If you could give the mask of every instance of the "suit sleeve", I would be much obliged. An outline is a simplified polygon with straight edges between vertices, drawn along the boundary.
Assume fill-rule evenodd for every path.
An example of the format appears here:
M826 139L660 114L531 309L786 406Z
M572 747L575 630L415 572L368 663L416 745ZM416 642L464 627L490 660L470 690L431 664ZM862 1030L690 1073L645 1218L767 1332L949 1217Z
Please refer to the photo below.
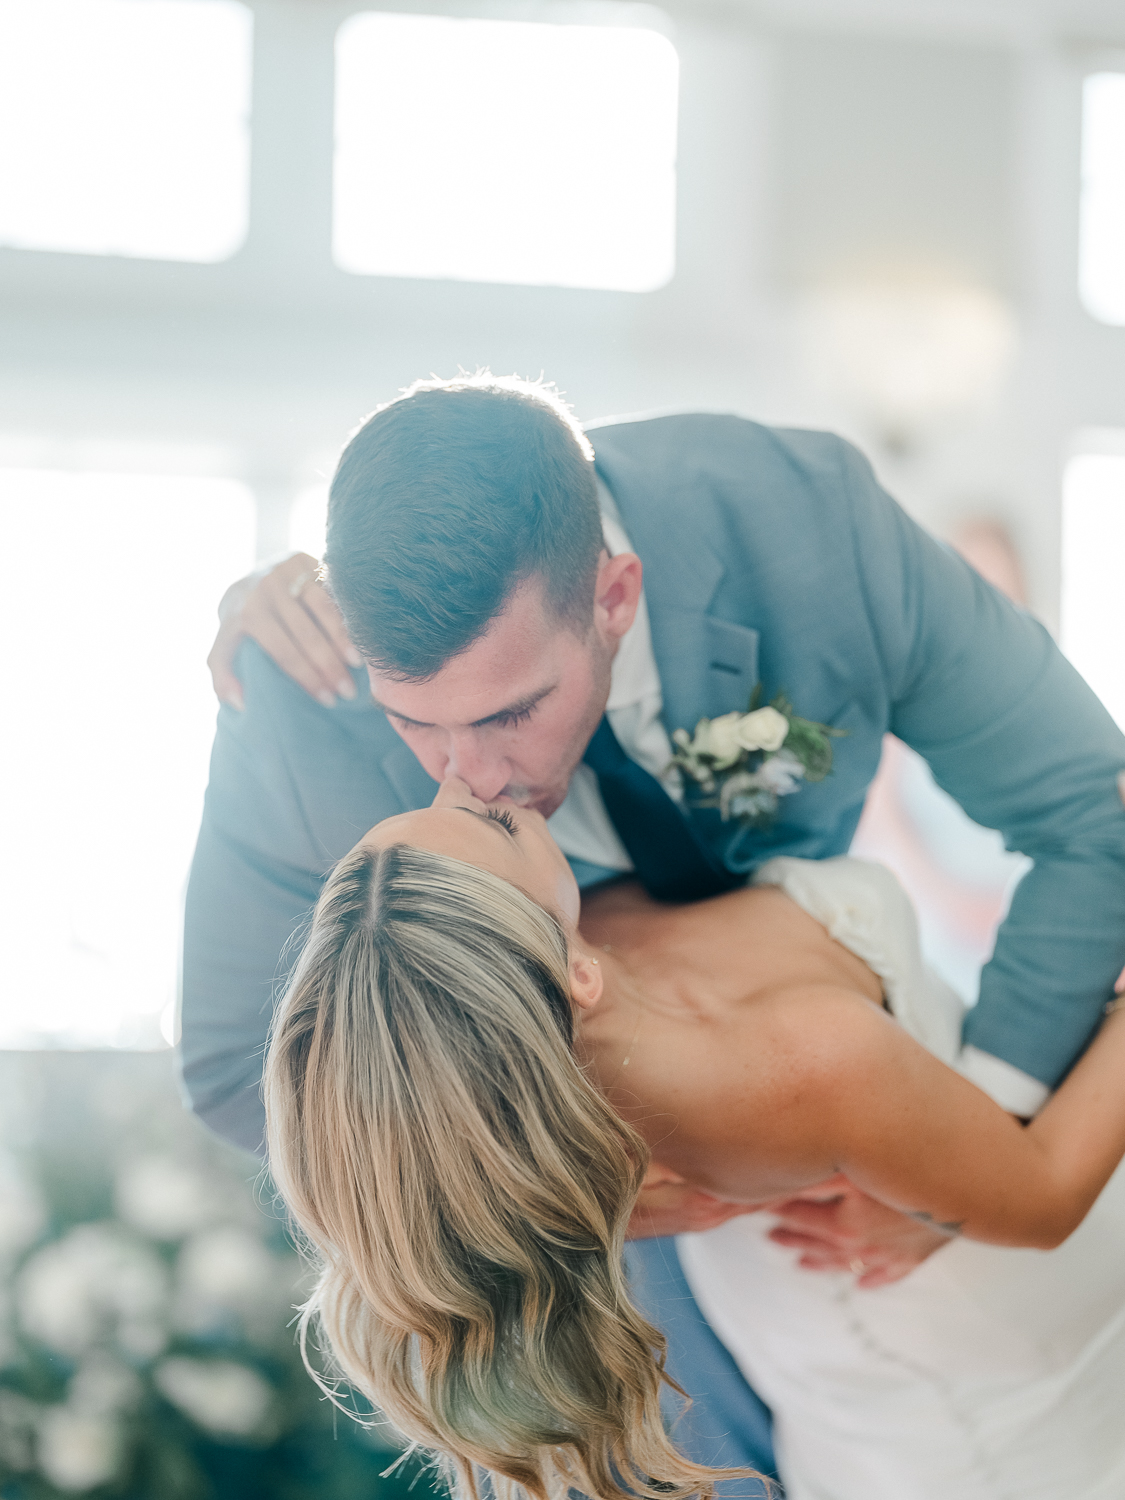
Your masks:
M191 1108L220 1136L251 1151L264 1150L264 1110L260 1094L263 1055L275 994L285 976L287 952L299 945L299 932L318 894L319 882L306 871L281 865L243 844L208 811L202 823L188 886L185 909L180 1060L182 1086Z
M220 1136L251 1151L263 1150L264 1111L260 1095L262 1060L274 999L330 861L318 856L277 722L272 665L245 648L238 663L247 698L246 712L220 708L203 818L187 887L184 924L179 1065L183 1091L191 1108Z
M882 491L860 455L845 447L842 460L852 516L856 565L890 692L890 728L928 760L936 780L978 823L1001 831L1008 849L1028 855L1034 865L1018 887L981 980L980 1000L966 1020L965 1042L1054 1087L1090 1040L1125 957L1125 815L1115 781L1125 764L1125 739L1093 692L1065 659L1043 626L1005 599L962 560L923 531Z

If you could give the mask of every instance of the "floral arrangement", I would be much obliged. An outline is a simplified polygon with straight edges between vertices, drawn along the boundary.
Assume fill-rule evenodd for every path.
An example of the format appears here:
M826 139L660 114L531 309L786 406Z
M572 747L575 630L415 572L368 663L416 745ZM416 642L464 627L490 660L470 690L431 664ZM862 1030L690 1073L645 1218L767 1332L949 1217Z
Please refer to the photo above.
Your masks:
M746 713L732 712L714 719L700 718L693 734L678 728L671 737L675 748L672 764L683 773L688 800L693 806L718 808L723 820L759 828L767 827L775 819L781 797L795 793L804 782L817 782L830 773L832 765L831 739L847 732L799 717L784 694L779 694L770 705L760 706L761 685L755 689Z
M218 1144L181 1108L168 1054L0 1054L0 1497L4 1500L238 1500L267 1495L283 1500L408 1500L435 1500L436 1490L417 1459L387 1474L402 1449L385 1425L366 1432L327 1404L303 1367L293 1332L294 1309L307 1290L307 1270L287 1234L255 1159Z

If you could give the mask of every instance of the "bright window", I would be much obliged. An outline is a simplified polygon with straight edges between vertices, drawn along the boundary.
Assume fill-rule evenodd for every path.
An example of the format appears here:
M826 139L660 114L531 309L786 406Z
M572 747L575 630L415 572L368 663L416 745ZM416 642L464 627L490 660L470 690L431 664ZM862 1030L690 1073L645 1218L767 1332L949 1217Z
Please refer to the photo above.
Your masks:
M328 485L320 484L301 490L294 498L289 514L289 545L292 550L304 552L321 559L324 553L328 497Z
M0 0L0 244L16 248L208 262L227 259L244 241L248 223L251 18L249 10L228 0Z
M1083 304L1094 317L1109 324L1125 324L1125 73L1103 73L1090 76L1085 80L1082 158L1082 191L1080 225L1079 288Z
M1122 587L1122 561L1125 557L1125 433L1122 453L1082 454L1067 465L1064 484L1061 622L1061 641L1064 651L1110 710L1120 726L1125 730L1125 592Z
M253 566L255 524L252 494L235 481L23 470L0 471L0 530L8 556L19 559L0 594L0 636L6 643L5 696L10 709L3 744L0 814L0 943L5 971L0 994L0 1046L155 1046L170 1038L178 961L183 889L198 826L216 710L204 661L216 625L215 606L225 586Z
M336 260L345 270L368 274L646 291L667 283L674 269L678 56L666 37L646 29L363 13L344 22L337 39L334 247Z

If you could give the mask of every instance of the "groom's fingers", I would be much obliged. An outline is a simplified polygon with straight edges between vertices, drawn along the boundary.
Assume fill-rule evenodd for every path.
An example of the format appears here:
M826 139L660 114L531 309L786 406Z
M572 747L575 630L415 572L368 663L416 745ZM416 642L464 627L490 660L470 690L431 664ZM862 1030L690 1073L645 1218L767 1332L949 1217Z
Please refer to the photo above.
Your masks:
M856 1246L844 1250L816 1237L778 1227L771 1230L768 1237L772 1242L801 1253L801 1264L810 1268L821 1269L837 1269L846 1268L855 1255Z
M792 1200L773 1208L782 1226L813 1234L820 1238L829 1239L843 1246L859 1242L863 1235L842 1221L841 1207L844 1201L838 1197L824 1202L816 1202L805 1200Z
M637 1199L627 1233L629 1239L660 1237L691 1232L704 1232L748 1211L748 1206L716 1199L679 1182L664 1180L643 1188Z

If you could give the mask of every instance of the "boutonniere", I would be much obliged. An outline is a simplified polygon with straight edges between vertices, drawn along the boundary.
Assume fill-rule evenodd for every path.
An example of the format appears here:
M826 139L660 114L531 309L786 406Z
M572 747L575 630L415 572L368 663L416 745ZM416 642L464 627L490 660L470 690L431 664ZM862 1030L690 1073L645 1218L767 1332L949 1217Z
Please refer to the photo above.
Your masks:
M684 775L686 798L692 806L718 808L724 821L735 820L744 826L765 827L776 817L780 798L799 790L802 783L821 781L832 769L832 739L847 732L799 717L783 693L769 705L760 707L761 685L754 689L747 713L732 712L715 719L700 718L692 735L680 728L671 735L675 749L672 762Z

